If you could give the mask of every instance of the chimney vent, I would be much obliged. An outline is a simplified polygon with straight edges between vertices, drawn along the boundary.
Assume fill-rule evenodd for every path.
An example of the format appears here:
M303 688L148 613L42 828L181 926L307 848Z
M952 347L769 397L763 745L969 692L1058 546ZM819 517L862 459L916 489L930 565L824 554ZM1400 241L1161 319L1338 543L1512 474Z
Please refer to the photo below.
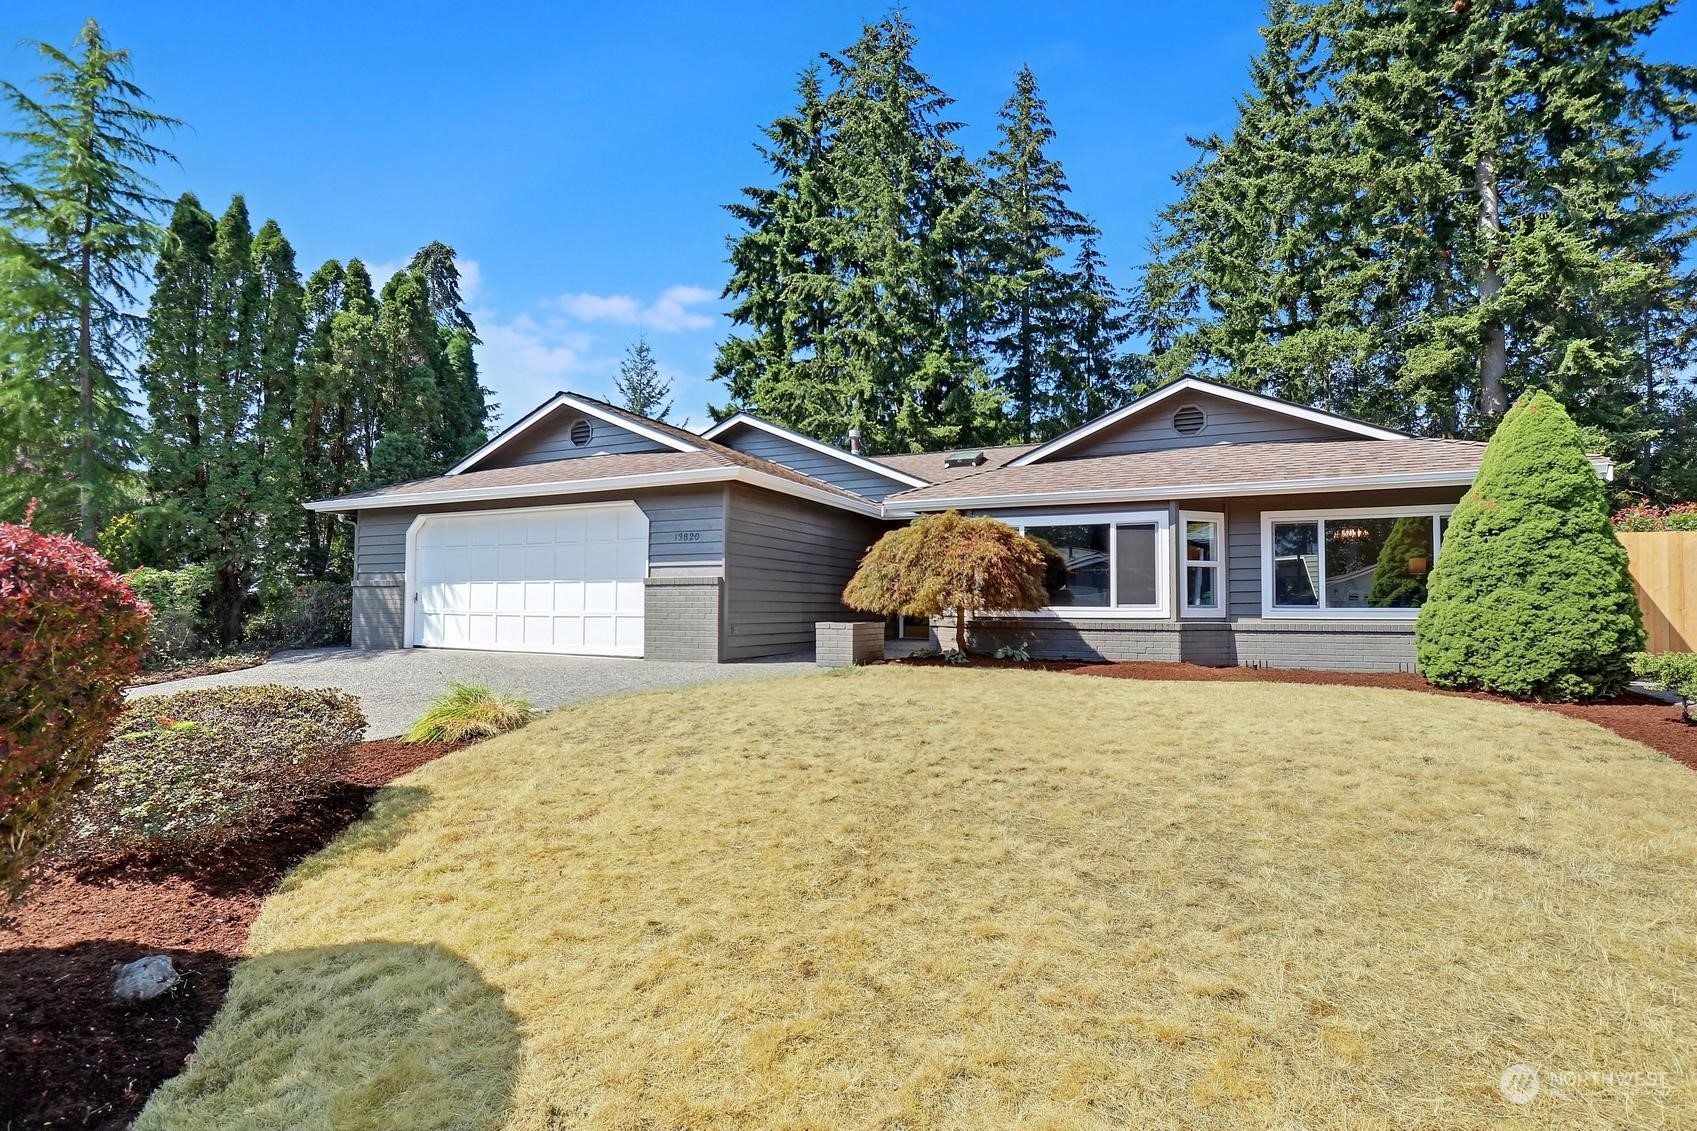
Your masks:
M850 453L857 455L860 453L860 440L861 434L858 427L851 427L847 434Z

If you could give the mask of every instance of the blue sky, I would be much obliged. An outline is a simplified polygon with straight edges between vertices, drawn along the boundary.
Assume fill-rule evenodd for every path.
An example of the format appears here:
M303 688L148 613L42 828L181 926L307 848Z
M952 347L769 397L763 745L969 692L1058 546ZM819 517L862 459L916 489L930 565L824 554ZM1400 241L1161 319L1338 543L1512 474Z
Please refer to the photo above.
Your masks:
M765 173L752 147L759 127L792 106L795 74L821 52L843 49L883 4L644 3L468 5L431 0L400 3L189 4L152 0L94 5L38 0L8 6L0 76L19 82L41 69L23 38L67 45L89 14L135 56L137 78L161 110L189 123L169 144L182 165L158 171L166 196L190 189L217 212L239 191L258 220L275 216L294 245L304 274L327 258L357 257L390 271L432 238L452 244L464 259L484 346L479 361L508 421L560 386L608 396L621 350L640 329L677 385L677 418L706 423L705 405L724 396L708 379L715 345L729 330L718 300L731 221L721 207ZM1097 222L1115 279L1129 284L1158 208L1173 197L1170 175L1190 159L1184 137L1229 127L1257 38L1260 3L916 2L906 7L920 38L919 62L955 100L964 144L976 154L993 142L994 117L1021 63L1032 65L1050 105L1077 206ZM1677 11L1651 45L1658 59L1697 59L1697 9ZM1697 159L1685 158L1674 184L1697 191Z

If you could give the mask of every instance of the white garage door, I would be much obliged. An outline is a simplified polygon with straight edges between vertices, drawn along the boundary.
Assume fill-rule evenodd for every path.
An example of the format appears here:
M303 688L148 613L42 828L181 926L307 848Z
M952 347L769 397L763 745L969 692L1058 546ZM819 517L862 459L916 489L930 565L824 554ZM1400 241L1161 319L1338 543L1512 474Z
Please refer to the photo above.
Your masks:
M415 531L413 642L422 646L500 650L634 656L642 655L649 526L645 514L632 502L477 514L430 516Z

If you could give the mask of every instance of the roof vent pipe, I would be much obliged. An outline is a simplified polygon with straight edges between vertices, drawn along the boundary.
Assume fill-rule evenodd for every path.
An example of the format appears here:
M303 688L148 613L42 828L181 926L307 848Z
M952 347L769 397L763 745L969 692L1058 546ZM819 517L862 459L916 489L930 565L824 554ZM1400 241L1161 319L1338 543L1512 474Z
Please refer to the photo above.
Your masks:
M861 434L858 427L851 427L848 431L847 435L850 453L857 455L860 453L860 440Z

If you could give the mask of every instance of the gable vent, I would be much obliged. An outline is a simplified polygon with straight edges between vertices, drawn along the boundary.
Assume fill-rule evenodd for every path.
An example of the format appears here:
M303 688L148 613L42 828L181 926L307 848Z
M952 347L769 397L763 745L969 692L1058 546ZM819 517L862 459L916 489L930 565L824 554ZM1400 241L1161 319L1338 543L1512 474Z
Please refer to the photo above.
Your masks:
M593 427L587 419L579 418L572 423L569 430L569 440L576 447L583 447L588 445L593 438Z
M1185 405L1177 410L1172 416L1172 428L1179 434L1188 436L1198 434L1205 426L1206 418L1202 409L1194 405Z

